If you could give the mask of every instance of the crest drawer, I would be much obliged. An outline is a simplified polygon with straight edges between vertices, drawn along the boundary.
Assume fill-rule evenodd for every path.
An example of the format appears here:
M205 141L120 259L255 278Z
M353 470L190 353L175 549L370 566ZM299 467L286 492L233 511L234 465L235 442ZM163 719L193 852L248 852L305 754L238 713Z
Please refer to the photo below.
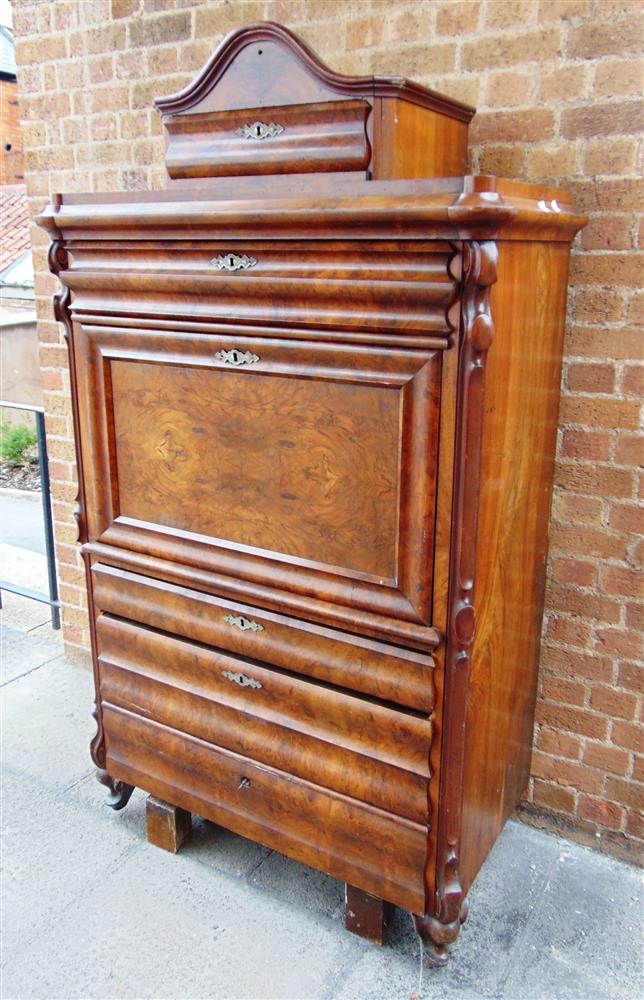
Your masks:
M299 105L247 108L188 115L165 116L164 121L168 134L167 165L169 175L174 178L213 177L240 175L354 171L366 171L370 161L371 151L367 133L367 120L371 107L365 100L341 100Z

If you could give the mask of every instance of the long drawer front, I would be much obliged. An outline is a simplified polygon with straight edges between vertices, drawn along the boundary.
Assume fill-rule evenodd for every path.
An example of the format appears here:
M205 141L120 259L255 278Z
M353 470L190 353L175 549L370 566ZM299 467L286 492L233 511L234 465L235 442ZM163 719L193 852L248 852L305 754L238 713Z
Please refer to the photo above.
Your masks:
M107 743L107 766L112 775L289 856L382 897L412 912L424 912L423 872L426 850L426 828L285 774L125 710L105 704L103 714Z
M429 714L434 704L433 663L431 656L252 607L99 563L92 570L95 605L98 609L112 615L134 620L148 626L224 649L233 654L283 668L289 671Z
M427 719L237 657L102 614L97 621L101 701L129 711L294 776L422 824L427 824L428 761L432 726Z
M281 328L289 338L298 329L309 329L317 340L323 336L355 341L404 337L408 343L425 342L436 335L444 342L450 330L445 314L456 298L458 285L448 268L455 251L448 243L365 242L251 241L174 240L157 243L139 240L114 242L80 239L70 243L73 254L69 269L64 272L64 282L73 292L72 316L101 324L111 315L160 320L176 319L181 323L220 323L252 326L254 335L261 334L263 327Z

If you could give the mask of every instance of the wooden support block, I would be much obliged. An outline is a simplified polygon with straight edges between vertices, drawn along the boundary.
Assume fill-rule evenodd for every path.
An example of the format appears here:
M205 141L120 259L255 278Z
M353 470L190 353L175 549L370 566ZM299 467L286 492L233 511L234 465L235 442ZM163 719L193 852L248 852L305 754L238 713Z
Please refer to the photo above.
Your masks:
M386 930L391 912L391 905L380 899L350 885L346 883L345 890L345 914L344 921L346 929L366 939L375 945L382 946L384 942Z
M191 813L171 805L162 800L149 796L146 803L147 835L149 843L171 852L176 853L191 834Z

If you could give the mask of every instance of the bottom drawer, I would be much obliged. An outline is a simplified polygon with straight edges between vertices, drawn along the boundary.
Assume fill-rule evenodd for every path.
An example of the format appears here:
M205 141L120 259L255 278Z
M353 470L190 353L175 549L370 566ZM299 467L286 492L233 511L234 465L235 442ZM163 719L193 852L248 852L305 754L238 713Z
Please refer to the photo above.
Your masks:
M415 913L424 913L423 877L427 845L426 827L300 780L120 708L104 704L103 717L107 755L107 768L111 775L266 846Z

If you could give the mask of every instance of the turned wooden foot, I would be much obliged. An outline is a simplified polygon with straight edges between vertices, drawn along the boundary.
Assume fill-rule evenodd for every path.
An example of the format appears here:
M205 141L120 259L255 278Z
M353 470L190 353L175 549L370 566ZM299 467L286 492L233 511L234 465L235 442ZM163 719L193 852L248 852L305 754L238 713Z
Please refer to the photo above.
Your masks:
M191 834L191 813L171 805L162 800L149 796L146 803L147 835L148 842L167 851L176 853Z
M346 929L378 946L383 945L392 907L384 901L346 883L345 890L345 911L344 922Z
M423 946L426 965L433 967L444 967L448 961L447 947L457 939L462 924L466 919L468 911L468 904L465 899L462 904L459 919L449 923L444 923L435 917L426 915L422 916L412 915L416 931L421 939Z
M125 807L129 800L134 790L134 786L113 779L106 770L98 768L96 773L96 777L99 782L108 788L109 793L105 801L108 806L117 811Z

